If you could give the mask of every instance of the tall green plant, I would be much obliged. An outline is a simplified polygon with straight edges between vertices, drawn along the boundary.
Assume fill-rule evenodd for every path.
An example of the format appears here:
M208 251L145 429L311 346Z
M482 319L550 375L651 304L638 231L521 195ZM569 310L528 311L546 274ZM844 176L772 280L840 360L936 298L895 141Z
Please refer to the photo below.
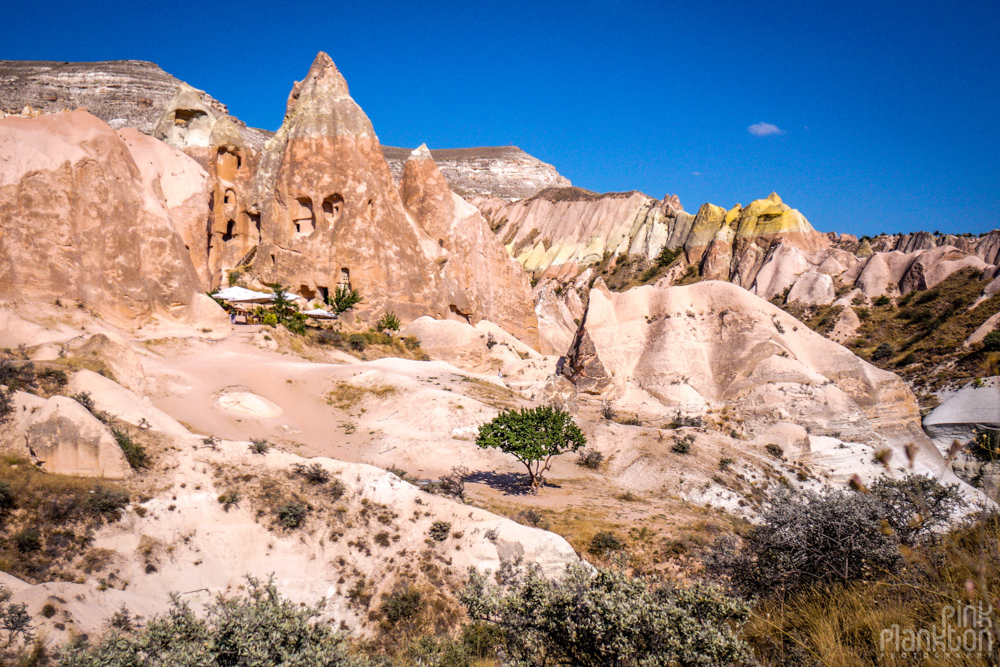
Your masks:
M327 302L334 310L338 315L346 312L358 304L362 302L363 299L358 290L350 288L348 285L339 285L335 288L333 296L327 296Z

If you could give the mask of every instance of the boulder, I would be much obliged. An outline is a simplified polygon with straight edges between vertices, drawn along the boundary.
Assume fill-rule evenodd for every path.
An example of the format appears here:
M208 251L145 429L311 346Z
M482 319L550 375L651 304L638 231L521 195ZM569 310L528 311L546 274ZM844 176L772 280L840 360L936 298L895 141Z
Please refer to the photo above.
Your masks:
M53 396L33 417L25 432L26 442L32 458L46 471L58 474L93 477L124 478L130 473L130 467L116 440L102 423L85 408L73 399L61 396Z
M982 386L971 385L961 389L932 411L924 420L924 429L942 451L947 452L953 440L958 439L963 443L971 441L975 436L976 432L983 429L1000 429L1000 378L986 378Z
M939 246L932 249L921 252L911 264L899 282L900 293L905 294L912 291L920 291L933 288L952 274L960 270L971 267L982 270L990 266L977 256L963 252L951 246Z
M84 338L71 340L65 347L64 355L78 357L89 362L97 362L108 369L118 384L138 395L144 395L146 391L146 379L142 364L132 347L118 334L110 332L94 334Z
M90 370L80 370L74 374L68 385L69 393L88 393L93 401L96 408L135 426L148 426L151 430L172 435L186 435L190 432L177 421L128 389L116 382Z

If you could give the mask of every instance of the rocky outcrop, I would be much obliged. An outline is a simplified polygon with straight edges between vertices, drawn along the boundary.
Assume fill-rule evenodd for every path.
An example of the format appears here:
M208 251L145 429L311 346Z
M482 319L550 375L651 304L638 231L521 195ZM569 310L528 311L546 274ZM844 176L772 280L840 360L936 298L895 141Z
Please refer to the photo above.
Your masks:
M513 203L481 198L472 200L483 212L490 225L509 252L527 270L543 277L573 278L588 266L599 263L605 255L640 254L654 259L665 246L674 247L683 242L694 218L682 210L675 196L658 201L638 192L597 194L576 188L545 189L531 198Z
M495 236L478 210L452 191L426 148L422 146L412 153L406 164L400 186L400 194L404 207L425 232L447 252L443 267L443 278L447 283L459 286L468 297L473 311L461 314L472 324L484 319L495 323L521 340L537 346L537 324L529 279L523 268L511 258Z
M121 478L128 476L130 468L118 443L101 422L75 400L61 396L56 396L47 400L44 406L32 417L25 431L26 444L32 459L46 471L58 474L94 477Z
M539 160L515 146L450 149L435 149L433 153L435 162L452 189L463 198L492 197L507 201L513 201L530 197L547 188L571 187L570 181L558 173L554 167ZM405 164L409 157L409 149L383 146L382 150L395 180L399 182L402 178Z
M12 117L0 120L0 297L77 300L112 321L124 323L157 313L181 319L191 316L190 307L203 287L182 238L164 205L163 180L159 193L150 190L126 140L98 118L82 110L30 119Z
M685 287L637 287L623 293L611 293L599 281L591 292L587 313L568 354L564 373L580 391L624 402L650 419L665 418L678 409L699 413L720 405L729 406L750 425L751 436L778 422L791 422L807 428L811 434L833 436L901 450L909 441L918 444L920 464L932 471L944 469L943 459L921 430L918 405L911 391L899 377L868 364L845 348L808 329L789 314L730 283L711 281Z

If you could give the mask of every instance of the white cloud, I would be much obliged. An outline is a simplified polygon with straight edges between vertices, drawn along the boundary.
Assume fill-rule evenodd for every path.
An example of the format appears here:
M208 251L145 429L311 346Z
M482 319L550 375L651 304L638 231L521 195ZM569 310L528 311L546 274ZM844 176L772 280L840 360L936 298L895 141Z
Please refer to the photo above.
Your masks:
M696 171L692 172L693 177L694 176L699 177L703 175L703 173L699 171Z
M752 125L747 128L748 132L755 136L760 137L779 134L784 134L785 132L772 123L759 122Z

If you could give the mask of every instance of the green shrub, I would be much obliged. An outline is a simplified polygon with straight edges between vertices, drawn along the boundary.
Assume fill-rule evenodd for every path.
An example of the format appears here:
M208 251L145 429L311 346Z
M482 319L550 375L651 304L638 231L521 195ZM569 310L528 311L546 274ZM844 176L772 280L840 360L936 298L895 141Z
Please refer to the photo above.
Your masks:
M0 385L5 385L8 389L18 391L28 391L36 385L37 376L32 362L18 362L7 359L0 359Z
M893 302L887 295L881 295L874 300L874 305L878 307L884 307L889 305Z
M400 329L401 323L400 319L391 311L383 314L381 318L376 323L375 327L378 332L384 332L388 330L393 331L397 331Z
M324 484L330 480L331 476L328 470L320 463L314 463L308 466L300 463L294 463L292 466L292 474L303 478L308 482L312 484Z
M770 443L765 446L765 450L773 457L781 460L784 456L784 451L782 447L774 443Z
M727 457L722 457L719 461L718 466L720 470L724 471L728 470L730 466L734 463L734 459Z
M1000 331L994 330L987 334L982 341L982 350L988 352L995 352L1000 351Z
M26 528L16 533L12 536L12 540L16 549L21 553L25 554L37 551L41 548L41 534L37 529L31 528Z
M94 402L89 392L81 392L74 394L70 397L92 413L94 412L95 408Z
M272 327L276 327L279 321L277 315L273 313L268 313L263 316L262 320L262 324Z
M67 385L69 380L65 371L58 369L45 368L38 371L37 376L41 380L46 381L61 387Z
M356 333L350 335L348 339L348 343L351 349L359 352L364 350L367 345L367 338L362 334Z
M892 346L887 343L881 343L871 355L871 361L877 361L891 357L896 353Z
M262 455L267 454L271 446L268 440L261 438L252 438L248 448L251 453Z
M447 539L450 533L452 523L438 520L434 522L428 532L429 536L436 541L443 541Z
M682 665L752 665L752 653L738 635L750 612L746 604L710 584L697 584L686 590L630 576L617 569L592 570L579 562L568 566L564 576L551 581L542 576L538 567L505 572L504 585L493 582L491 576L470 569L469 582L459 596L471 619L497 625L508 664L529 666L554 665L616 665L624 667Z
M329 623L319 621L319 608L301 606L282 597L272 581L264 584L248 576L245 594L239 597L216 597L202 614L197 614L177 596L172 596L169 611L130 631L113 628L94 645L84 640L71 643L62 650L59 663L60 667L93 667L135 665L158 667L179 665L264 667L274 665L302 667L359 667L366 663L351 656L344 636L335 632Z
M127 431L123 428L116 426L112 426L111 432L117 442L130 466L133 470L150 468L150 460L144 447L140 444L135 442Z
M14 508L16 499L13 489L9 483L5 481L0 481L0 514L5 514Z
M424 605L424 599L420 592L412 588L408 587L403 590L384 595L381 610L386 619L393 624L413 618L420 612Z
M693 444L695 439L693 434L689 434L675 439L671 447L671 450L676 453L683 454L689 453Z
M14 390L7 388L0 388L0 426L13 418L15 407L13 399Z
M600 468L603 462L604 457L602 453L596 450L590 449L580 451L578 458L577 464L584 467L596 470Z
M724 538L716 543L716 550L707 558L706 567L710 573L727 575L737 590L748 595L762 595L793 591L807 586L841 583L880 576L897 571L902 564L897 540L882 528L886 512L880 501L873 495L827 488L821 492L805 491L798 493L786 491L773 496L766 501L759 520L744 537L742 548L738 548L734 538Z
M129 496L127 492L121 489L103 486L97 486L90 493L84 504L84 509L92 516L100 520L118 521L123 510L129 504Z
M327 298L327 302L334 310L338 314L342 314L353 308L357 304L362 302L362 297L357 289L352 289L347 285L338 285L335 289L334 294Z
M295 501L291 501L281 505L276 512L278 520L280 526L286 529L291 530L298 528L304 523L308 510L304 504Z
M326 488L327 492L332 498L334 500L339 500L344 495L347 490L346 487L340 479L333 479Z
M616 534L610 531L600 531L593 536L588 546L588 551L595 555L602 556L611 551L620 551L624 549L626 545Z
M900 481L883 476L869 487L870 494L879 501L883 508L883 516L899 541L911 547L919 538L930 534L935 528L945 525L954 512L968 504L961 494L957 485L944 485L934 479L920 475L910 474Z
M234 489L231 489L218 496L218 502L223 505L223 509L226 513L234 506L238 507L241 498L238 490Z

